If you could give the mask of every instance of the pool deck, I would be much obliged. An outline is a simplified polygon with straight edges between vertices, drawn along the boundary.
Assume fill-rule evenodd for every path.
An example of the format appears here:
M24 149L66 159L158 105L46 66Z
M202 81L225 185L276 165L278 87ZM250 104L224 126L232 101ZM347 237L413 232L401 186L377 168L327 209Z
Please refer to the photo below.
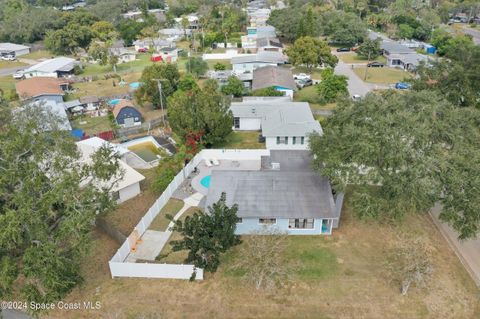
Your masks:
M260 160L245 160L241 161L223 160L219 160L220 165L216 166L208 167L206 166L204 160L196 167L199 171L198 175L193 177L191 183L192 188L198 192L206 196L208 193L208 189L202 185L200 181L206 176L211 175L212 170L222 170L226 171L239 170L259 171L261 167L261 163Z

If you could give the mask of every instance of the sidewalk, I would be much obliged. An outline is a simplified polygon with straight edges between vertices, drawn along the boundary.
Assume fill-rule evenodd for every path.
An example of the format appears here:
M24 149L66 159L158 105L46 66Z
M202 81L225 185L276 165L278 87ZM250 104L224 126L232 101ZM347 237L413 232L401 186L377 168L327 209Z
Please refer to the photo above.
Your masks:
M480 239L473 239L462 241L458 239L458 234L448 225L440 221L438 218L441 208L440 204L436 204L431 210L430 214L434 223L458 256L461 262L478 287L480 287Z

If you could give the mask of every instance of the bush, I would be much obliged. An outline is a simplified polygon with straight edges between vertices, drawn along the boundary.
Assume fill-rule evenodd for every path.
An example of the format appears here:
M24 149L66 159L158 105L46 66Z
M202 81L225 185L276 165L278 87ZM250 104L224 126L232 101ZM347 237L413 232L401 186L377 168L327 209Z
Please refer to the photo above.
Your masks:
M251 95L256 96L282 96L285 94L282 92L278 91L273 87L267 87L269 88L265 88L252 91Z
M226 65L222 63L217 62L216 64L215 62L214 69L216 71L222 71L226 70Z

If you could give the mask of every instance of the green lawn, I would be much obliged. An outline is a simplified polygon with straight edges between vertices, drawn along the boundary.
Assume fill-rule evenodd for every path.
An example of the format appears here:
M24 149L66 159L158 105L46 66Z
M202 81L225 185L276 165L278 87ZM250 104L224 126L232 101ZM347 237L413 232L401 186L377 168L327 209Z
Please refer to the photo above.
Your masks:
M137 56L137 60L131 62L123 63L117 65L117 73L123 73L138 72L142 71L145 67L154 64L150 60L151 55L147 53L139 53ZM106 65L102 66L98 64L87 64L82 73L81 76L85 76L102 75L108 73L113 73L113 69L110 65Z
M266 144L258 142L258 137L260 133L259 131L235 131L226 137L225 142L217 145L213 148L236 149L264 149Z
M70 99L78 98L84 96L107 96L124 94L128 93L129 89L128 84L122 86L118 85L119 79L109 79L105 80L103 77L98 80L90 82L82 82L74 83L73 86L76 92L70 95ZM140 72L133 72L126 74L122 74L121 76L124 81L128 83L138 81L141 75ZM112 85L115 81L115 86Z
M337 57L343 61L345 63L367 63L367 59L362 58L357 55L357 54L353 52L350 52L346 53L338 54ZM383 55L371 60L373 61L378 61L376 62L386 63L386 58Z
M31 59L35 60L40 59L44 59L53 58L55 55L45 50L37 50L39 51L32 52L28 54L20 56L20 58Z
M0 89L5 92L10 90L15 89L15 85L16 81L11 75L8 76L0 77Z
M334 103L320 104L319 101L320 97L317 91L317 87L314 85L302 89L295 92L294 97L294 101L304 102L308 102L312 110L313 109L332 109L336 107L336 103Z
M112 130L111 125L108 116L94 117L83 116L75 119L71 122L73 128L82 129L89 135L102 132ZM79 122L87 122L82 124Z
M149 228L151 230L166 231L169 224L170 220L166 218L167 213L173 217L178 213L183 206L184 202L180 200L176 199L170 199L162 209L155 219L152 222Z
M390 84L402 81L407 78L407 79L412 77L411 74L405 71L394 68L384 67L382 68L368 68L367 77L366 82L380 84ZM365 72L365 67L359 67L354 69L354 71L363 81Z
M8 61L0 60L0 69L5 69L18 67L25 66L28 64L17 61Z

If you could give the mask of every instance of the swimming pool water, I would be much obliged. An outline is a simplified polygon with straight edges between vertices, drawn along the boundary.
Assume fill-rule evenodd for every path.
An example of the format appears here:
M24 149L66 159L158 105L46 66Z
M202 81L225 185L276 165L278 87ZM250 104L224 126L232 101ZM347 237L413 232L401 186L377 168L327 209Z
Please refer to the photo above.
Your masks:
M129 150L133 152L141 158L146 162L151 162L159 159L158 158L157 155L161 155L161 153L157 147L150 141L146 141L146 142L139 143L128 147Z
M209 188L211 179L211 175L206 175L208 176L203 177L200 182L200 184L206 188Z
M141 84L140 82L133 82L129 84L130 87L135 89L139 87Z
M109 104L112 105L116 105L121 101L118 99L113 99L109 101Z

